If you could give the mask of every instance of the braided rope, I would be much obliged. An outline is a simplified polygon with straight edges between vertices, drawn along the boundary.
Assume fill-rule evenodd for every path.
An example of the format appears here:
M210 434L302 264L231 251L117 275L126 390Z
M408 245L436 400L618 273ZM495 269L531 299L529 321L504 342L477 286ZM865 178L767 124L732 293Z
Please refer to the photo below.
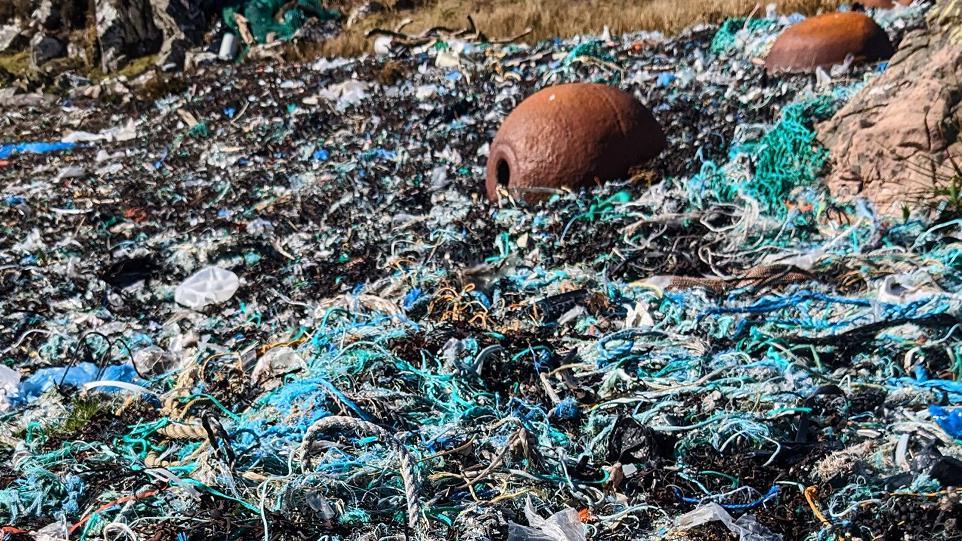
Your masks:
M161 427L157 432L168 438L173 439L198 440L204 440L208 437L203 427L199 425L189 424L172 424Z
M668 289L682 289L696 287L702 287L717 293L723 293L735 289L752 286L773 286L806 281L813 277L809 274L795 270L791 267L775 265L768 265L753 268L742 274L731 278L705 277L698 277L671 275L660 277L667 282L658 286Z
M421 521L420 503L418 498L419 488L419 482L414 467L415 461L405 446L384 429L373 423L345 416L329 416L321 419L312 424L305 433L298 451L298 460L306 465L309 457L310 447L317 435L327 430L336 428L347 429L376 436L394 449L398 456L400 474L404 485L407 502L407 509L408 527L416 530Z

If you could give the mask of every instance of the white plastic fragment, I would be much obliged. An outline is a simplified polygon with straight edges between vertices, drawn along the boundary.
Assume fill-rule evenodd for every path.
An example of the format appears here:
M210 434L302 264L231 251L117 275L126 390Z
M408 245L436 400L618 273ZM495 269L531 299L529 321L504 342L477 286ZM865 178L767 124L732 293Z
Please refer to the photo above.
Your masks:
M437 94L438 89L437 85L433 84L424 84L416 87L415 92L415 98L421 101L425 100L434 96Z
M831 86L832 82L832 77L820 66L815 68L816 81L816 85L818 88L822 88Z
M905 273L886 276L879 285L877 291L877 299L879 303L892 304L905 304L917 302L940 294L943 292L932 286L935 282L927 273L920 272L912 274Z
M218 58L224 61L230 61L237 55L238 43L236 37L233 33L228 32L223 35L218 54Z
M853 54L849 53L846 57L842 63L833 65L830 69L830 73L831 77L841 77L848 74L855 59Z
M365 82L353 79L349 79L339 83L332 84L319 92L320 97L329 101L335 102L335 108L339 110L343 110L352 105L359 103L368 97L368 92L369 84Z
M83 391L87 391L98 388L116 388L125 390L135 394L146 394L156 396L156 393L140 385L116 380L100 380L86 383L82 386Z
M104 129L97 133L93 133L82 131L74 131L66 133L61 139L62 142L69 143L89 143L102 141L111 142L123 142L132 140L137 137L136 128L136 120L130 119L125 125Z
M373 45L373 50L376 56L386 56L390 54L393 40L391 37L382 35L375 38Z
M0 365L0 411L6 411L11 407L10 398L17 395L20 383L20 376L19 372L4 365Z
M69 535L66 527L63 523L55 522L31 533L32 536L35 541L60 541L68 539Z
M228 270L213 266L209 266L192 275L176 288L175 295L175 302L192 309L197 310L209 305L224 302L230 299L239 287L239 280L236 274Z
M431 174L431 184L430 186L432 190L441 190L449 184L448 180L447 169L443 164L432 169Z
M639 301L633 307L627 304L628 311L626 315L624 326L626 328L648 328L653 327L655 322L648 309L646 301Z
M178 363L177 356L158 346L150 346L139 350L133 354L133 364L138 374L147 377L158 376L167 372L175 368Z
M529 528L509 521L508 541L586 541L583 525L576 510L572 508L567 508L552 515L546 519L538 515L529 496L525 505L525 514L529 524Z
M702 505L690 512L678 517L675 521L675 528L681 530L687 530L710 522L719 521L731 532L739 535L739 541L781 541L782 536L772 532L763 525L757 522L753 515L748 514L744 515L737 520L733 520L730 514L722 507L716 503L710 502Z
M59 182L62 180L82 177L86 174L86 170L82 167L78 166L67 166L62 168L55 178L54 177L54 182Z
M250 380L252 384L257 385L269 382L271 379L293 371L299 369L306 368L306 364L304 360L296 351L289 347L283 346L273 348L264 353L258 360L251 373ZM266 388L272 388L279 385L280 381L274 381L272 385L266 386Z
M323 57L314 63L311 67L312 70L320 72L326 72L351 63L350 60L343 58L338 58L330 59Z
M460 55L456 52L449 50L445 50L438 53L435 59L435 66L441 68L456 68L461 66L461 62Z
M570 322L575 321L582 316L588 312L582 305L577 305L572 308L568 310L564 313L558 318L557 322L559 326L563 326Z

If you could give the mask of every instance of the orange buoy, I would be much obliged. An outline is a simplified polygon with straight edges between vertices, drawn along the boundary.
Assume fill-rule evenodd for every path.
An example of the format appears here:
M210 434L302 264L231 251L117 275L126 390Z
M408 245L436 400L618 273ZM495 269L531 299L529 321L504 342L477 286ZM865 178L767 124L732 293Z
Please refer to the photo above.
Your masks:
M663 131L649 110L630 94L615 88L600 84L574 83L545 88L526 99L505 119L490 147L486 170L486 187L488 198L493 201L499 198L499 188L528 201L535 201L562 187L574 189L600 181L625 178L630 168L654 157L666 147L667 142Z
M842 63L849 54L853 55L856 61L875 61L890 58L895 51L885 32L874 20L864 14L855 12L829 14L811 17L788 28L779 35L766 58L765 63L766 68L770 73L781 72L800 72Z

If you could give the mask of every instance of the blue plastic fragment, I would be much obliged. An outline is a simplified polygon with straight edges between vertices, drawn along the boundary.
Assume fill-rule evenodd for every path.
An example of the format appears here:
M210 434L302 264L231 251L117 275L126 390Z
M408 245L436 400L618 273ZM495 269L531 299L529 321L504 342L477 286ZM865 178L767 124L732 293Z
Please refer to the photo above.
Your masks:
M15 404L30 403L54 386L62 383L65 386L78 387L96 380L106 380L131 382L138 378L136 372L132 365L127 364L110 365L103 368L103 372L98 379L101 368L91 362L82 362L70 367L54 367L40 369L29 377L21 382L18 394L15 398Z
M416 287L409 290L405 295L402 301L402 307L405 311L410 310L421 296L423 291L419 288Z
M557 404L553 410L552 415L557 418L565 420L575 420L580 416L581 412L577 401L571 398L566 398Z
M0 159L5 159L15 154L28 153L42 154L67 150L72 150L76 145L75 143L63 142L31 142L29 143L20 143L0 145Z
M950 380L940 379L934 379L922 380L909 377L902 377L900 378L889 378L889 384L897 388L907 386L939 391L944 393L946 399L950 402L955 403L962 402L962 383Z
M935 405L929 405L929 412L932 418L940 428L953 438L958 439L962 439L962 408L951 408Z
M324 161L328 160L329 156L329 152L324 149L317 149L313 154L313 159L319 161Z
M658 77L657 81L657 85L661 87L668 87L671 83L676 78L674 73L668 72L662 72Z

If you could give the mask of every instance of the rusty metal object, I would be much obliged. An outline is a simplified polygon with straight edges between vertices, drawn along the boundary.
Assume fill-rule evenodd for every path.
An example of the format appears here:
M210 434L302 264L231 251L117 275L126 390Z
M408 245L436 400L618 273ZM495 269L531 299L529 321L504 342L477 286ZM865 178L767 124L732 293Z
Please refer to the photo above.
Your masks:
M765 61L766 68L770 73L779 72L798 72L809 71L817 67L825 67L843 63L848 54L852 54L856 61L874 61L890 58L895 51L885 32L874 20L864 14L855 12L847 12L822 15L809 18L786 29L776 40Z
M668 144L663 131L649 110L628 93L602 84L573 83L554 86L541 90L523 101L505 120L491 145L486 170L486 187L489 200L498 200L500 188L531 203L562 187L574 189L600 181L625 178L630 168L656 156Z

